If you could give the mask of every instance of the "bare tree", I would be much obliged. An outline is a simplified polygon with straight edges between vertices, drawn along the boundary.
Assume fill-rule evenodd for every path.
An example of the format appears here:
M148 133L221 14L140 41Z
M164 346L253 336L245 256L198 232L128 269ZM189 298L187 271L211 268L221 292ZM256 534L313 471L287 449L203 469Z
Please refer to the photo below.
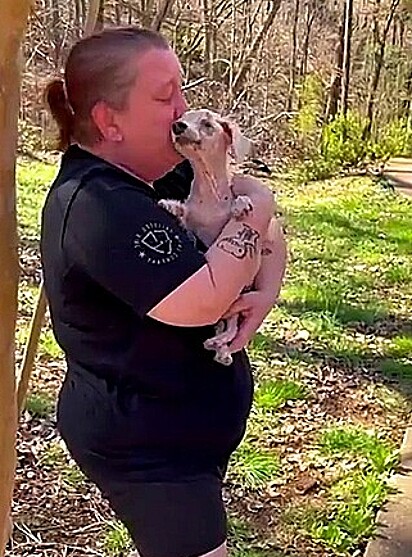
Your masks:
M374 55L374 66L371 81L369 96L367 106L367 122L363 134L363 138L366 139L370 136L373 123L376 97L384 61L387 40L393 19L401 0L391 0L391 4L385 21L381 31L380 16L381 0L375 0L375 7L373 19Z
M297 61L298 33L298 27L300 7L300 0L295 0L294 7L293 25L292 29L291 46L290 70L289 83L289 89L287 107L287 111L291 111L293 103L293 98L296 85Z
M172 8L174 3L174 0L163 0L162 4L159 6L158 11L152 23L151 27L157 31L160 31L162 25L165 20L166 19L169 12Z
M256 36L250 48L247 52L243 63L239 69L233 83L233 87L234 91L238 91L243 86L253 61L257 53L273 24L281 5L282 0L273 0L270 4L270 10L262 26Z
M353 0L345 0L344 34L343 62L342 66L343 79L342 84L341 107L341 112L346 115L348 108L349 89L350 81L351 55L352 30L353 22Z

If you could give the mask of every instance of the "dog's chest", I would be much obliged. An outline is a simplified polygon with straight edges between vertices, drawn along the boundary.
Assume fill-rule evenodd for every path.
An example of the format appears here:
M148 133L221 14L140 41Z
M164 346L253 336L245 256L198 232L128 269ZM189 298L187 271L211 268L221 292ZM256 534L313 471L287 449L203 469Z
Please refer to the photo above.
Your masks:
M206 245L210 245L217 238L225 224L227 223L231 215L231 208L233 200L233 196L227 196L227 199L218 200L214 198L204 199L200 199L189 196L185 204L186 210L186 227L198 236Z

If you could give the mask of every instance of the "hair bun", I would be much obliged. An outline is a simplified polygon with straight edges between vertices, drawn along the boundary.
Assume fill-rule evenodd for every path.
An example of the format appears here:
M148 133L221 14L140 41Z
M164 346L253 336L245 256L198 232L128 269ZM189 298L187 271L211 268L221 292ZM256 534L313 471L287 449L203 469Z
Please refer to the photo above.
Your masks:
M47 86L45 92L45 98L51 113L58 125L60 132L60 139L58 148L62 150L66 150L70 143L73 129L73 111L68 101L64 81L60 78L54 78Z

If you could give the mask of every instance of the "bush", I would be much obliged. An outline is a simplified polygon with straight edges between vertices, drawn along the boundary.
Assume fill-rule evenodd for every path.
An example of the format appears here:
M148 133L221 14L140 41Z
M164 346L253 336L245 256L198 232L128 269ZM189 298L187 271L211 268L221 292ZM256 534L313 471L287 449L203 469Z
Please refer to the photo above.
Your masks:
M338 168L355 166L365 158L368 152L368 143L362 139L362 135L366 122L360 115L354 112L348 112L346 115L338 114L335 119L323 128L320 149L320 153L322 158L329 163L330 167L334 166Z
M372 144L370 148L370 154L371 158L379 160L384 160L391 157L398 156L412 156L412 127L405 117L391 122L378 132L378 137L375 143Z

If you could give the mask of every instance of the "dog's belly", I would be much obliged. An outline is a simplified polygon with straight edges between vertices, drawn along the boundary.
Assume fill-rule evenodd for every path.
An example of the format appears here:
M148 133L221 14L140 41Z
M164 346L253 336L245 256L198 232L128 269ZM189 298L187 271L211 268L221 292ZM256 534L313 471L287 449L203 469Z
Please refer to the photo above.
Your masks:
M212 244L219 235L222 229L229 220L231 215L231 207L230 202L226 201L221 204L215 204L211 205L202 203L190 203L189 200L186 204L186 227L190 230L208 246Z

